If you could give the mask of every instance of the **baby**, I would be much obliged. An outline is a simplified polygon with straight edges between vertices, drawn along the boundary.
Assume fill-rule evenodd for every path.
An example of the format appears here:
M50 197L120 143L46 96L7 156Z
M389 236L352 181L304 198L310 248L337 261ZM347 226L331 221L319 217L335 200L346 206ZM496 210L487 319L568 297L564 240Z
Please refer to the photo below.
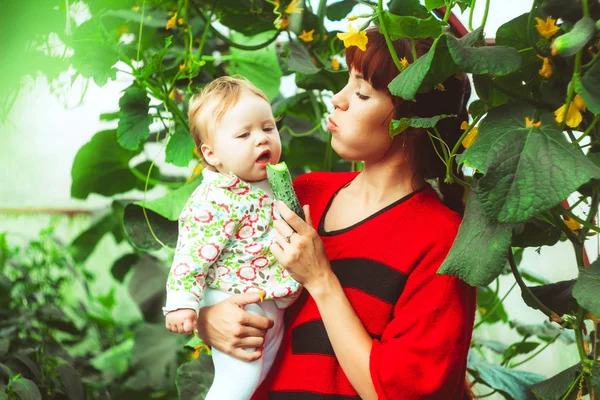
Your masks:
M265 297L261 303L246 305L246 310L272 319L275 323L265 337L263 356L255 362L244 362L212 348L212 353L215 370L215 377L206 400L238 400L249 399L266 375L273 362L282 339L283 329L283 310L296 299L301 286L288 275L269 250L274 240L273 221L278 218L274 208L275 201L266 177L266 163L277 164L281 154L281 143L268 98L258 89L245 79L233 77L221 77L208 84L203 91L191 99L189 109L190 131L206 166L202 173L203 181L189 198L179 218L179 234L175 255L168 279L166 306L162 309L166 315L166 326L171 332L191 333L194 329L199 308L217 303L232 295L254 291Z

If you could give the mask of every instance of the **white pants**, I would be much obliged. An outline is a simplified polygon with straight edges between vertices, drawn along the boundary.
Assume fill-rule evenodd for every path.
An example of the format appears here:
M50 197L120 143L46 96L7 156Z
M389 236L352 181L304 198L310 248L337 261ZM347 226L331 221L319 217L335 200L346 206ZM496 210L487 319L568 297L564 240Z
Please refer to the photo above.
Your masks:
M274 300L265 300L261 303L245 305L245 310L251 313L270 318L274 321L274 326L268 330L265 339L264 348L261 359L251 362L242 361L213 348L211 350L215 371L214 379L205 400L248 400L253 394L268 373L275 359L283 337L284 310L277 307ZM232 295L207 287L200 306L210 306L228 298ZM254 349L247 349L253 352Z

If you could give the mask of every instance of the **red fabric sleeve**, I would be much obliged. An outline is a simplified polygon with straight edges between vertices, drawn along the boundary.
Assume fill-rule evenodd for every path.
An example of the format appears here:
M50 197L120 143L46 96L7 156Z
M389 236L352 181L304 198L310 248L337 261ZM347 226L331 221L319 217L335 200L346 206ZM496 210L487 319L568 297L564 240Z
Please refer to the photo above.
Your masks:
M393 318L384 331L381 340L374 340L370 358L370 369L372 379L380 400L408 399L462 399L464 388L467 358L475 314L475 300L476 290L457 278L435 274L448 252L456 235L448 235L439 239L409 276L402 295L395 306Z

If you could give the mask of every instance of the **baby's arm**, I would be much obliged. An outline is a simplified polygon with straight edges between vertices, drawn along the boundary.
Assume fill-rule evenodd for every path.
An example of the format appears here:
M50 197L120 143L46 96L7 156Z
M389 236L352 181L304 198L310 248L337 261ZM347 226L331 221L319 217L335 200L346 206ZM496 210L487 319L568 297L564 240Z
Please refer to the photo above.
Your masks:
M224 231L224 224L228 219L227 213L221 208L208 201L198 201L190 198L179 219L179 236L174 258L167 282L167 298L166 305L163 309L166 316L166 326L169 331L179 333L191 333L195 325L199 307L205 287L205 280L209 268L218 258L229 240L228 232Z

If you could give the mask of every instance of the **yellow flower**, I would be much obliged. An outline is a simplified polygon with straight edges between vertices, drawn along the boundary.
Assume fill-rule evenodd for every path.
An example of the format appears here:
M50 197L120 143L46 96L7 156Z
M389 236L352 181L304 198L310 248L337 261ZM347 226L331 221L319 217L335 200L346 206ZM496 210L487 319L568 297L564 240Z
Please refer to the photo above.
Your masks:
M478 128L474 126L471 130L464 139L463 138L462 144L465 148L466 149L471 146L474 141L476 140L478 133ZM460 128L464 130L466 130L469 126L468 122L464 120L461 124Z
M135 6L131 8L133 9L132 10L135 12L139 12L140 8L140 6Z
M553 72L553 70L552 65L550 61L550 57L542 57L538 55L538 57L542 59L543 63L542 67L539 71L539 75L547 79L551 77Z
M292 1L287 7L285 11L288 14L292 14L297 13L295 14L300 14L304 9L300 7L300 0L292 0Z
M348 22L349 21L353 21L357 19L359 17L357 16L351 16L347 17Z
M194 353L192 354L192 358L194 359L198 358L200 354L200 350L205 350L208 355L210 355L210 349L207 345L201 344L203 345L196 346L194 349Z
M540 126L541 125L541 121L535 122L534 121L532 118L526 117L525 118L526 127L536 127L536 128Z
M435 84L434 89L439 91L444 92L446 91L445 86L441 83L440 83L436 85Z
M409 65L409 63L407 59L405 58L407 57L402 57L404 58L400 59L400 62L404 69L406 69Z
M344 47L348 48L352 46L357 46L360 50L365 51L366 49L366 45L368 42L368 38L365 31L356 31L352 25L348 25L349 32L345 33L337 33L337 37L344 42Z
M183 18L179 18L178 17L177 22L179 25L183 25Z
M581 224L575 220L571 218L567 217L564 217L564 222L567 227L572 231L575 231L580 229L581 228Z
M566 125L572 128L577 128L582 121L582 116L581 111L585 111L585 105L581 96L577 94L570 104L567 112L566 119ZM563 118L567 105L565 104L557 109L554 113L555 119L559 124L563 122Z
M279 30L283 30L284 29L288 26L290 22L290 18L289 15L285 14L280 14L274 22L274 26Z
M305 42L311 42L314 40L313 35L315 31L315 29L313 29L309 31L308 32L304 30L303 30L301 35L298 36L298 38Z
M480 307L479 312L480 310L481 315L483 316L487 313L487 309L483 307Z
M336 71L339 70L340 64L337 58L332 58L331 63L331 65L332 69Z
M166 30L170 30L172 27L176 25L177 18L177 14L174 14L168 21L166 25Z
M183 71L186 67L185 64L181 64L180 66L179 64L179 70Z
M536 28L541 36L546 38L550 38L560 30L560 27L556 26L556 20L548 16L545 21L538 17L535 18L537 22Z

